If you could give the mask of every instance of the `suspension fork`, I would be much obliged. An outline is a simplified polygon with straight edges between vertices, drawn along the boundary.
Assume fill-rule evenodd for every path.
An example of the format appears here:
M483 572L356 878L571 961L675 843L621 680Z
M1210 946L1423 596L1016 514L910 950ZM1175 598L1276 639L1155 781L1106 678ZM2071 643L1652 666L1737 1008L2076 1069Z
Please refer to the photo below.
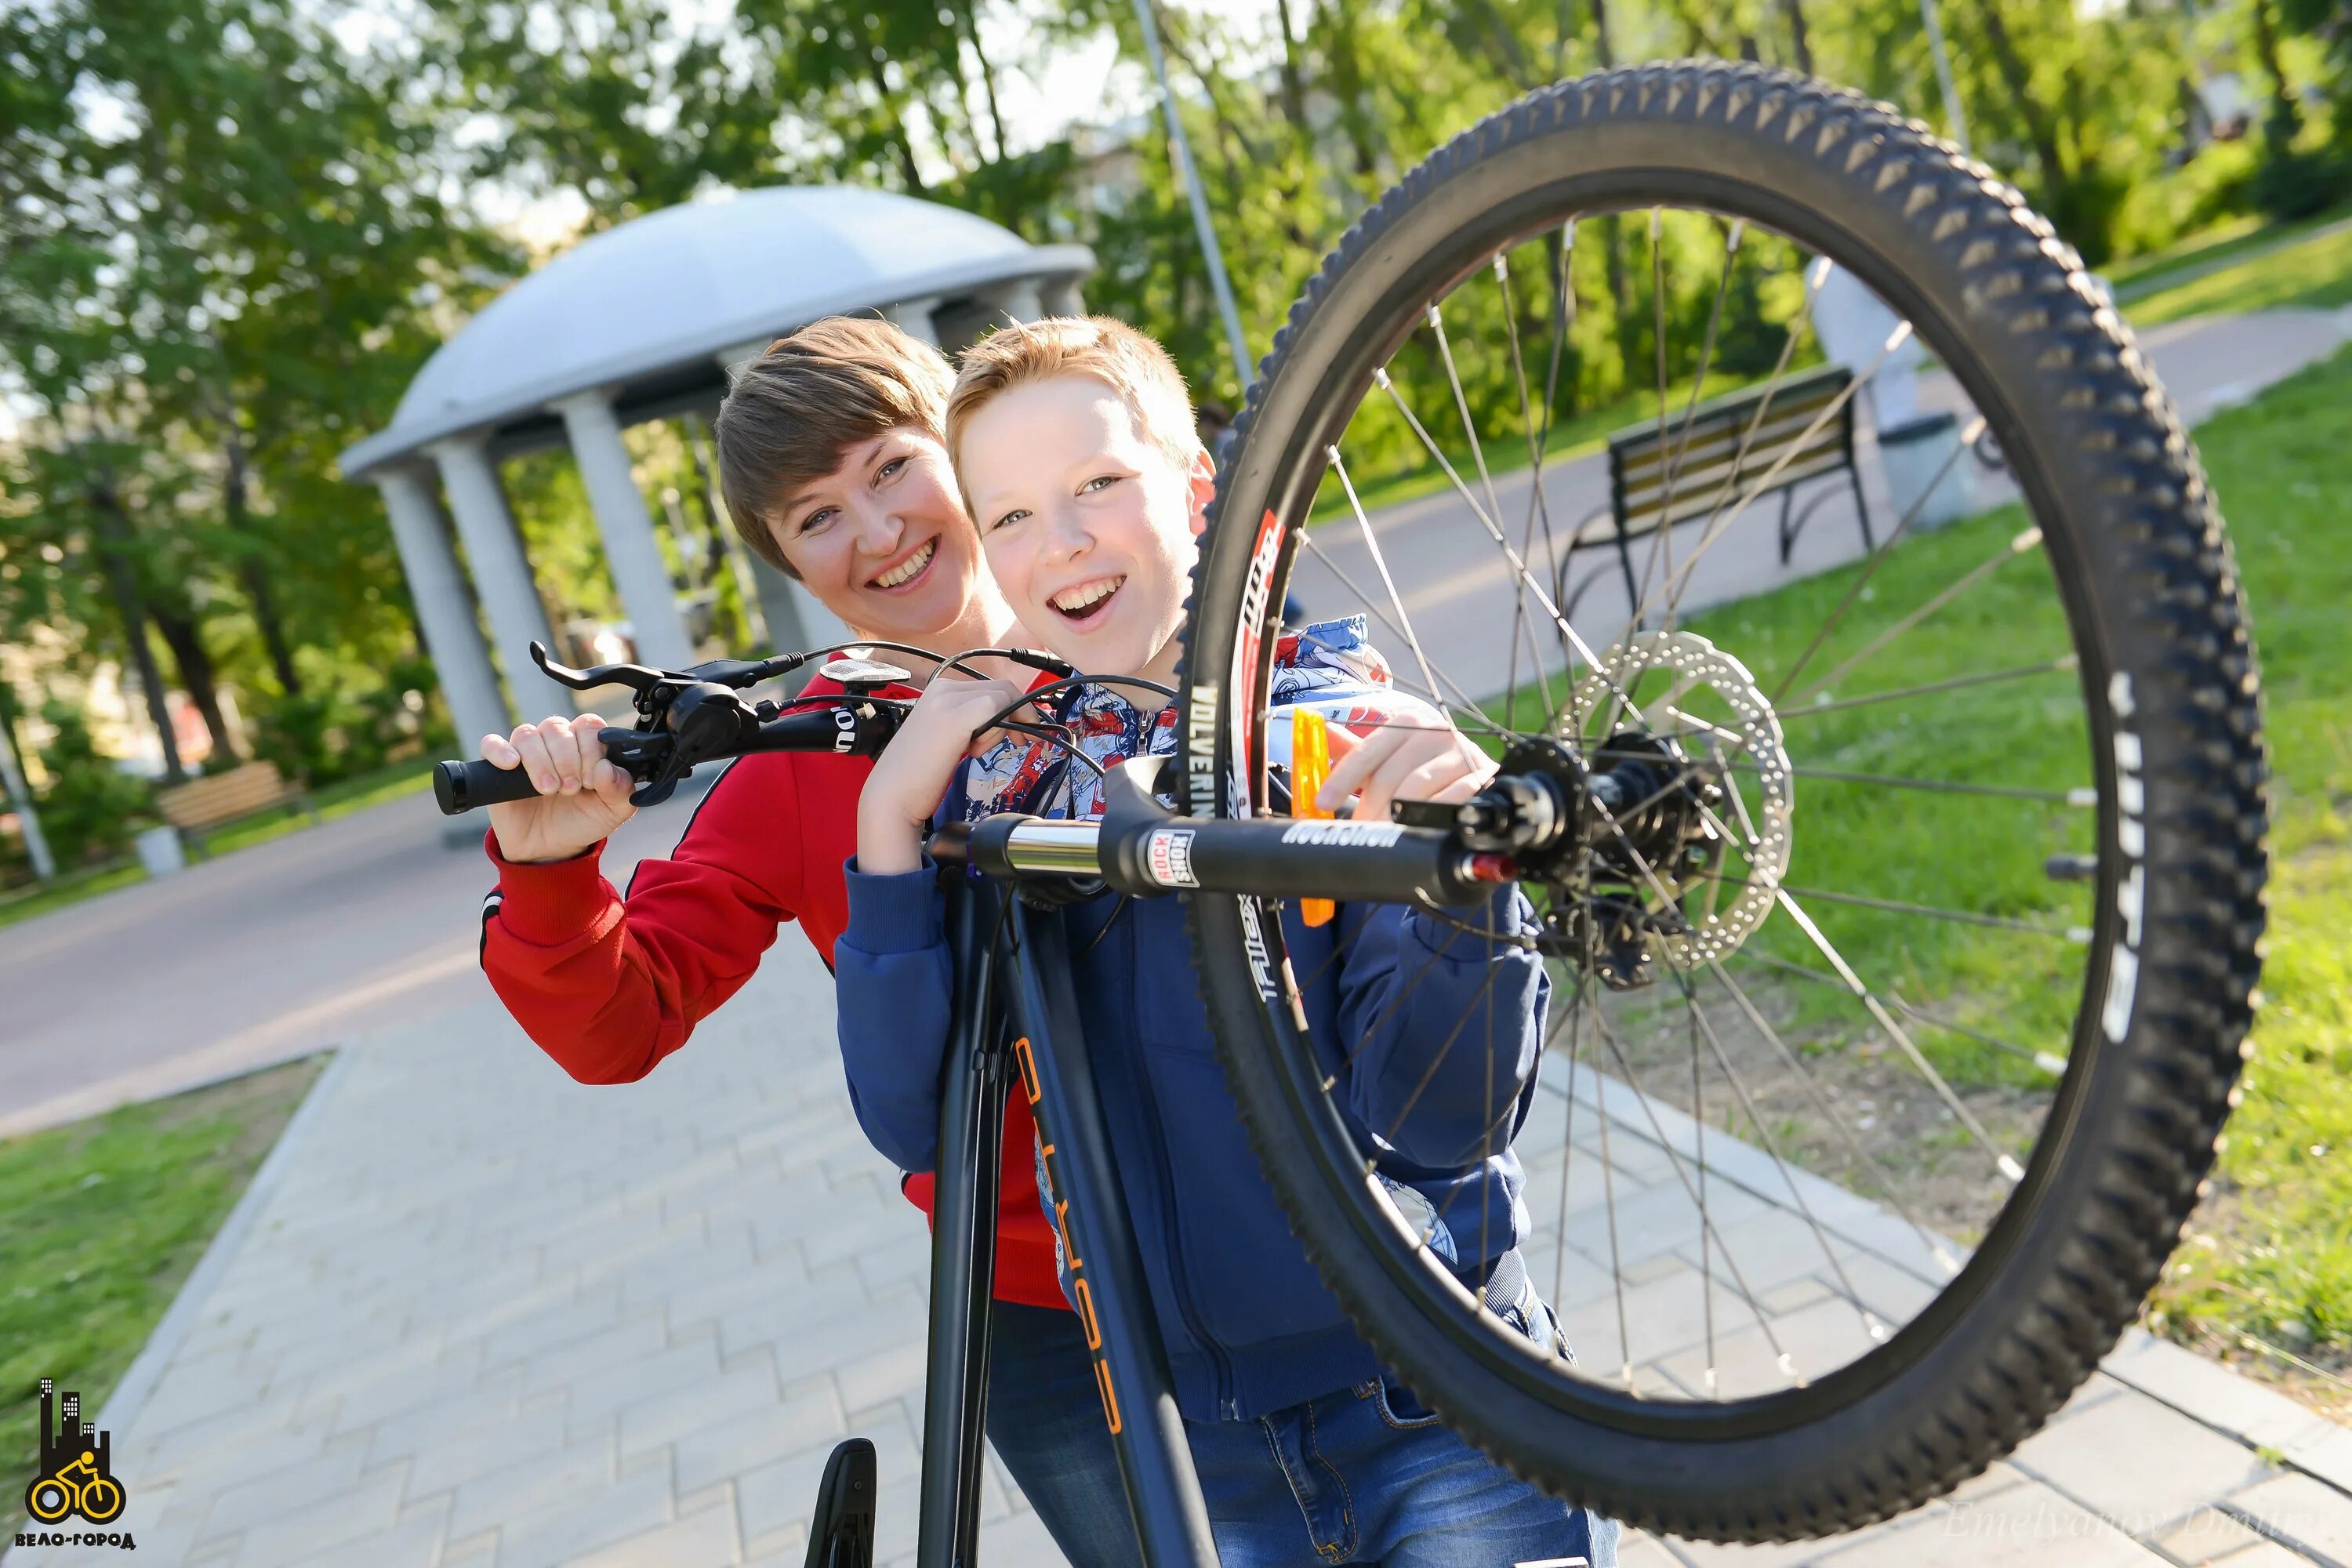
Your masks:
M1072 962L1063 913L1015 903L1012 916L1017 947L1012 985L1013 1010L1024 1038L1015 1047L1022 1085L1034 1110L1055 1219L1143 1557L1148 1568L1215 1568L1219 1562L1130 1219L1110 1158L1110 1145L1072 985Z
M957 955L957 990L947 1056L942 1069L940 1146L933 1197L932 1286L919 1495L917 1568L970 1568L976 1563L996 1246L1004 1110L1010 1080L1007 1019L994 1001L993 942L1003 894L994 886L957 876L947 893L946 926L951 952Z

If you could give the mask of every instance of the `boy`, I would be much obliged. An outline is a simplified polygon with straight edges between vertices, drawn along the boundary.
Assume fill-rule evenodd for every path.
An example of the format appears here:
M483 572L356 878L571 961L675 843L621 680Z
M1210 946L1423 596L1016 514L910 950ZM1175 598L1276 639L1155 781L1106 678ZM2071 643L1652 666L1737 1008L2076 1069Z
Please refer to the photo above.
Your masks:
M1076 987L1114 1149L1221 1555L1227 1567L1315 1562L1463 1568L1571 1556L1612 1563L1615 1529L1519 1483L1443 1427L1388 1378L1315 1275L1260 1174L1214 1061L1177 901L1104 898L1071 909ZM1086 672L1172 680L1188 581L1213 485L1180 376L1160 346L1118 322L1045 321L1002 331L967 353L948 415L950 450L992 574L1028 635ZM1410 1186L1448 1213L1455 1270L1542 1344L1558 1333L1513 1252L1519 1167L1509 1152L1481 1157L1531 1095L1548 983L1536 955L1392 907L1346 906L1328 925L1286 927L1311 1026L1350 1055L1340 1094L1369 1149L1375 1131L1412 1165ZM858 805L857 858L848 868L849 923L835 951L841 1035L854 1102L871 1140L906 1170L926 1170L936 1156L936 1090L952 981L923 834L939 812L969 820L999 810L1098 812L1092 777L1015 737L967 759L971 733L1017 694L1009 682L935 681L870 776ZM1456 732L1424 722L1374 731L1337 764L1322 798L1328 806L1356 794L1359 819L1385 819L1391 799L1465 799L1493 765ZM1098 763L1173 750L1175 711L1106 686L1083 689L1062 711ZM1302 632L1276 684L1325 702L1387 681L1352 622ZM1488 1036L1504 1046L1494 1070L1434 1071L1453 1035ZM1528 901L1512 887L1465 920L1511 933L1533 929Z
M839 869L852 848L855 805L871 763L860 758L770 753L732 763L705 795L671 858L640 861L625 901L598 869L603 840L634 815L627 780L602 754L596 716L554 717L481 740L486 759L531 771L540 797L490 807L488 846L499 882L483 909L481 963L498 994L535 1042L580 1081L619 1084L644 1077L747 981L784 923L796 921L828 964L847 914ZM723 488L733 521L754 552L799 580L857 634L948 651L1005 644L1013 627L955 491L941 440L951 372L938 352L884 321L835 317L781 339L737 377L715 426ZM987 1435L1075 1568L1126 1568L1137 1561L1081 1333L1055 1283L1052 1239L1035 1194L1028 1107L1016 1098L1007 1115ZM908 1197L929 1209L927 1181L908 1183ZM808 692L838 690L820 676Z

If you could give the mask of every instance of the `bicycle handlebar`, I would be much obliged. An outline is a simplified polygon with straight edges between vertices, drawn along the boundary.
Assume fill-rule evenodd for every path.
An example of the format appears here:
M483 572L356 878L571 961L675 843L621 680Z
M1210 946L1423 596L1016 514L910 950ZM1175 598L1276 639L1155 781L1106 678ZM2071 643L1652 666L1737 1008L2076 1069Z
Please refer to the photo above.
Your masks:
M1003 879L1097 879L1119 892L1145 898L1184 889L1260 897L1460 906L1523 874L1545 877L1570 849L1625 831L1614 813L1629 799L1653 803L1673 789L1673 768L1638 781L1593 775L1581 759L1548 739L1521 739L1504 758L1505 772L1460 805L1399 803L1392 821L1181 818L1153 794L1167 757L1136 757L1109 770L1100 823L1056 821L1009 813L940 827L930 838L933 858ZM688 672L646 671L636 707L646 728L599 731L604 754L636 782L633 804L656 804L698 764L770 751L876 756L902 725L911 704L875 694L900 671L879 666L851 675L842 695L748 704L732 683L771 665L708 665ZM527 772L477 760L443 762L435 768L435 797L446 816L538 795Z
M636 805L652 805L699 764L758 752L799 752L868 757L878 754L903 721L906 704L853 695L816 700L806 706L765 704L747 709L728 691L709 692L688 688L663 715L669 728L652 731L607 727L598 733L606 756L637 781ZM439 762L433 775L436 799L443 815L455 816L478 807L534 798L539 793L525 768L503 768L485 759Z

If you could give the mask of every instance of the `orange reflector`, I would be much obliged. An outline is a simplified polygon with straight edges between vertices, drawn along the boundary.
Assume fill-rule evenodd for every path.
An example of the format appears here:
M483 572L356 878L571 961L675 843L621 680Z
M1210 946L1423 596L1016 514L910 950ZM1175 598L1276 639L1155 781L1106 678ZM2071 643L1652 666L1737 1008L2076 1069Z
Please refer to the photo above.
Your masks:
M1318 807L1315 800L1330 775L1330 762L1327 726L1322 715L1301 705L1292 711L1291 789L1292 816L1297 819L1328 818L1334 814ZM1316 928L1328 923L1336 916L1336 903L1331 900L1308 898L1298 900L1301 916L1307 925Z

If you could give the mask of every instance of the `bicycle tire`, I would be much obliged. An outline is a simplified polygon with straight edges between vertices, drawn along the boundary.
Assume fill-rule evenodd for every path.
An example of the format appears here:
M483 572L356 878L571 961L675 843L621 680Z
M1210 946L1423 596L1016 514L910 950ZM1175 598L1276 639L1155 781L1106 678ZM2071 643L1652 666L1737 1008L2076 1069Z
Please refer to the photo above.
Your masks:
M1325 457L1417 308L1542 220L1688 197L1836 253L1905 315L1967 386L2037 506L2097 731L2099 925L2050 1127L1997 1225L1942 1296L1890 1342L1796 1398L1698 1420L1601 1393L1568 1397L1432 1308L1362 1202L1363 1164L1341 1149L1274 997L1285 965L1278 926L1236 898L1191 897L1195 964L1227 1079L1267 1176L1305 1248L1369 1342L1450 1426L1522 1477L1630 1524L1717 1541L1786 1541L1857 1529L1947 1492L2032 1435L2090 1375L2157 1279L2213 1159L2250 1025L2264 915L2266 776L2253 644L2221 516L2180 425L2128 332L2052 228L1989 170L1888 106L1777 69L1682 61L1607 71L1533 92L1433 153L1349 231L1292 310L1250 392L1212 510L1187 619L1181 774L1193 814L1247 814L1263 771L1264 661ZM2123 721L2140 750L2144 853L2124 853L2113 751ZM2117 911L2127 860L2145 879L2137 945ZM2100 1020L2120 999L2124 1025L2110 1040Z

